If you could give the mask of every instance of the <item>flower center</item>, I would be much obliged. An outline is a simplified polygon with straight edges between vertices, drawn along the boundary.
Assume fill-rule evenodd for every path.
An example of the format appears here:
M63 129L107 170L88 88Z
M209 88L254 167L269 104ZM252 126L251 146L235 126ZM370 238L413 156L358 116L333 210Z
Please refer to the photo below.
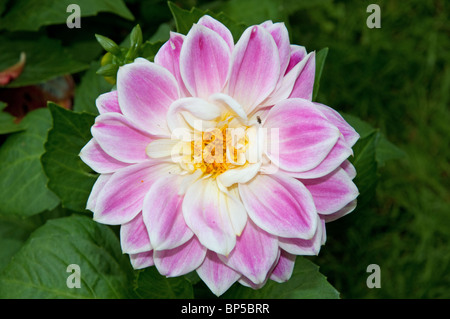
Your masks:
M195 170L199 169L205 174L211 174L211 177L216 177L224 172L228 170L245 164L245 153L248 147L248 139L246 133L246 127L233 127L233 117L228 114L224 114L218 122L216 127L202 132L197 132L193 141L191 141L191 162Z

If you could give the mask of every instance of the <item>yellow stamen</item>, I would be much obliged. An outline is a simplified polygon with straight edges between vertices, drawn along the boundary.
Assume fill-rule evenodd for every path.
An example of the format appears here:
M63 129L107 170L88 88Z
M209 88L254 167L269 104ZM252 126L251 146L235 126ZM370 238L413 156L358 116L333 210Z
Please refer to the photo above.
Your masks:
M232 130L229 129L229 123L233 118L228 114L224 114L218 124L219 128L202 132L202 136L201 140L198 138L191 142L191 160L195 169L199 169L206 174L210 174L214 178L223 173L229 169L236 167L234 163L238 162L239 156L240 154L245 152L247 141L247 137L241 136L234 146L233 141ZM228 160L227 153L227 149L230 154L229 155L232 160ZM238 144L243 145L239 149L235 147Z

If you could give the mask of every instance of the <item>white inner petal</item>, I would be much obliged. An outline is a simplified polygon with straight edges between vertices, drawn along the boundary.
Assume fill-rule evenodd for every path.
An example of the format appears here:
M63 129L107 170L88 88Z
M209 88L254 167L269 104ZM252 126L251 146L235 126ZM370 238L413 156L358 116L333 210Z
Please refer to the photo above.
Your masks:
M221 93L212 94L209 98L211 101L220 105L225 109L227 109L231 111L238 117L242 120L246 122L247 120L247 116L243 107L235 100L228 95Z
M236 183L245 183L249 181L259 172L262 163L257 163L255 164L251 164L244 166L246 167L241 167L229 170L223 173L217 177L218 181L222 183L225 187L229 187Z

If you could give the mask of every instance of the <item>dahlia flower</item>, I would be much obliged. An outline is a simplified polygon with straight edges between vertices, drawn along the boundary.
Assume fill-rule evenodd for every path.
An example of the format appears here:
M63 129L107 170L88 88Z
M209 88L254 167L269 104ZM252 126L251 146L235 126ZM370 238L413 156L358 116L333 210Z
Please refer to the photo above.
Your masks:
M256 289L263 286L269 279L279 282L287 281L292 273L296 255L316 255L325 241L325 222L334 220L355 209L358 191L352 180L357 172L347 159L352 153L352 147L359 137L355 130L332 108L311 101L315 74L315 53L307 53L304 47L290 44L288 32L284 24L269 21L247 28L236 44L230 32L223 24L209 16L203 16L186 36L172 32L168 41L160 48L153 62L140 58L120 68L117 75L117 90L99 96L96 103L100 114L91 130L93 138L81 151L81 159L100 175L93 188L87 204L97 222L112 225L121 225L120 236L122 251L128 255L135 270L155 265L161 275L172 277L195 271L215 295L221 295L236 281Z

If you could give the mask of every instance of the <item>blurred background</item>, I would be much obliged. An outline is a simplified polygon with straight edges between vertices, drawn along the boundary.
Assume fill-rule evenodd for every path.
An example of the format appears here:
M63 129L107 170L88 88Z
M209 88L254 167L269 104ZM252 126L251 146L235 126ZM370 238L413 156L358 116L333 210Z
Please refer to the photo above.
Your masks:
M248 0L212 1L180 0L174 2L182 8L189 9L193 6L218 12L222 11L234 20L248 24L258 24L266 20L284 21L290 30L291 43L305 46L308 51L329 48L317 100L338 110L361 118L379 130L405 154L379 168L379 182L370 199L351 214L327 225L328 240L318 256L310 258L341 294L341 298L450 298L450 185L449 181L450 165L450 3L444 0L426 1L420 0L404 1L270 0ZM19 54L27 45L36 50L38 43L43 46L40 57L28 56L27 62L34 73L0 88L0 100L8 104L5 110L19 119L31 109L44 106L48 99L70 108L86 103L93 105L96 95L111 88L106 81L83 87L82 78L93 77L104 52L95 39L94 33L103 34L120 44L138 22L147 40L167 40L169 30L176 30L167 1L151 0L128 0L124 2L128 9L107 7L81 18L81 29L68 29L65 23L66 12L59 23L44 23L33 30L33 21L20 21L21 10L14 7L31 2L24 0L16 1L0 0L0 73L19 60ZM369 29L365 23L368 17L367 6L373 2L381 7L381 28ZM371 264L379 264L381 271L381 288L368 289L366 267ZM61 56L72 60L60 69L54 68L46 75L45 59L61 60ZM84 6L80 4L81 10L105 1L92 1ZM45 7L45 0L39 9L50 14L53 7ZM47 54L44 48L58 46ZM31 27L22 27L29 22Z

